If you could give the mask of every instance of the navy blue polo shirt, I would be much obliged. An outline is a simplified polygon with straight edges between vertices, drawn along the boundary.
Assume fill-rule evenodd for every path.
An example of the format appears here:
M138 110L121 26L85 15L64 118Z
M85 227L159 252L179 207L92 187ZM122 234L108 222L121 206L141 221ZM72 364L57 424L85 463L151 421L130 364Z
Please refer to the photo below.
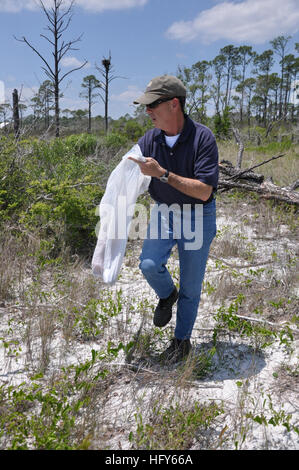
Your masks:
M213 199L213 193L217 190L218 178L218 150L215 138L211 130L202 124L195 122L185 114L185 121L183 129L175 145L171 148L166 144L164 131L156 128L147 131L145 135L139 139L138 143L144 156L156 159L162 167L178 175L189 178L196 179L213 187L213 191L211 196L208 201L203 201L186 195L167 184L163 183L157 178L153 177L149 187L149 192L151 196L155 201L169 205L176 203L180 205L187 204L205 204Z

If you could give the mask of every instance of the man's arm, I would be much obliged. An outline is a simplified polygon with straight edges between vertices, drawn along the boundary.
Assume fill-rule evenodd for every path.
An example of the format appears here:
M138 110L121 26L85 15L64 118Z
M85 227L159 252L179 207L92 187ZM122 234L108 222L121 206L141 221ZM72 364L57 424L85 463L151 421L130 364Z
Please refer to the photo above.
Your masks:
M194 198L199 199L206 202L209 198L213 190L213 187L202 182L198 180L184 177L177 175L171 172L169 172L168 180L168 184L176 189L181 192L185 194Z
M202 182L196 179L194 179L183 177L172 172L169 172L168 180L168 184L179 191L185 194L194 198L199 199L203 201L207 201L212 193L213 187ZM127 157L138 164L143 174L148 176L160 178L166 171L155 159L151 158L147 158L145 162L138 161L132 157Z

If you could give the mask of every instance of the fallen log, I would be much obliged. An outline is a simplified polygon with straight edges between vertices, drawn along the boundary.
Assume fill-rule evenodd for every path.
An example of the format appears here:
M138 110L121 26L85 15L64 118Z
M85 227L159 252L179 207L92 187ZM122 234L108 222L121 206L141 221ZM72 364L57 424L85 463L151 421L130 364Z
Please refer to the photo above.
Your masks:
M258 183L262 183L264 180L264 176L259 174L254 173L254 172L249 169L240 171L238 168L233 167L232 163L226 160L222 160L219 165L220 172L224 175L226 181L235 180L235 179L251 181Z
M218 187L218 194L233 189L238 189L246 191L258 193L263 199L271 199L289 204L299 205L299 192L296 191L297 186L297 182L287 187L282 188L274 184L271 179L266 179L263 175L254 173L252 170L275 159L282 157L285 154L280 154L250 168L241 171L233 166L232 163L226 160L222 160L219 165L219 171L220 171Z

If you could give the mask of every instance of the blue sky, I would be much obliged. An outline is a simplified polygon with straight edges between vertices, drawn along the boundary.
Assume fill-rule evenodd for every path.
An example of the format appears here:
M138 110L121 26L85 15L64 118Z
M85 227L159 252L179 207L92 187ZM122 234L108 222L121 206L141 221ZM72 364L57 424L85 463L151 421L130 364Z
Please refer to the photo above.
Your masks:
M111 52L115 75L126 78L115 79L110 86L109 115L116 119L127 112L133 115L135 108L131 101L141 94L152 77L166 73L176 74L178 66L190 66L200 60L211 60L219 53L219 49L229 44L240 45L244 44L251 45L259 54L270 47L270 41L279 35L292 36L288 53L294 53L294 43L299 41L299 0L202 0L76 0L73 17L69 28L65 34L66 39L73 39L83 33L82 40L77 45L79 50L70 52L62 68L63 72L67 72L72 64L76 65L87 59L88 64L85 68L70 75L62 83L63 98L60 108L79 109L87 108L87 104L79 97L83 76L93 74L100 78L94 63L101 65L101 60ZM6 99L11 100L11 93L14 88L22 91L22 98L27 105L41 83L47 78L41 68L41 61L28 46L15 40L14 35L20 38L24 36L48 58L50 58L49 44L39 35L46 32L47 20L39 5L38 0L0 0L0 38L2 46L0 50L0 101L4 91ZM93 115L104 114L104 107L101 101L93 107ZM44 0L45 5L50 5L52 0Z

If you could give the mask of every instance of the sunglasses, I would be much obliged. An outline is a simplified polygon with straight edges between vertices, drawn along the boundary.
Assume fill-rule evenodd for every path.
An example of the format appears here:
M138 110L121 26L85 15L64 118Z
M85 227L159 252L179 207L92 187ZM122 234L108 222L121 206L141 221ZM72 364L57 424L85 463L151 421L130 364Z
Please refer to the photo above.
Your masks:
M162 103L172 100L174 98L166 98L164 99L159 99L150 104L146 105L147 108L152 109L156 108L158 106Z

